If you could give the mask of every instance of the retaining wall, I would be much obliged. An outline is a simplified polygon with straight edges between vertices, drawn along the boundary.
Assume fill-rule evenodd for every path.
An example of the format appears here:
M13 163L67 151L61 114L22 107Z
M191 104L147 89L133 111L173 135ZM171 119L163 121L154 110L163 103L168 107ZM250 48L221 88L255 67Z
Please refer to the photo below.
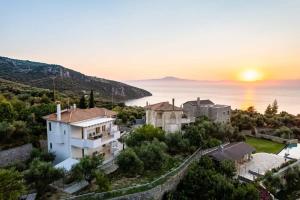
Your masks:
M25 145L1 151L0 152L0 167L3 167L11 165L17 162L23 162L30 158L30 155L33 149L33 148L32 144L25 144Z
M241 132L243 133L241 134L253 137L266 139L269 140L280 143L287 144L296 144L298 143L298 139L286 139L275 136L270 135L266 134L262 134L257 132L255 135L251 134L251 131L247 131L245 130Z

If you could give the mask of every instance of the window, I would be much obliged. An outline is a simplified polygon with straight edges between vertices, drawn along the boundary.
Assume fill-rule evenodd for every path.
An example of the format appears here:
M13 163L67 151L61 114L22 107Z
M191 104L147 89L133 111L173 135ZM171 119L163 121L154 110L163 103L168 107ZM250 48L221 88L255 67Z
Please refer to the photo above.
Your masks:
M170 123L172 124L176 124L176 114L173 112L170 117Z
M106 129L106 126L104 124L102 127L102 128L103 133Z
M51 131L52 130L51 123L52 122L47 123L49 124L49 131Z
M50 149L52 149L52 143L50 143Z
M64 135L66 135L66 131L64 129Z
M100 131L100 127L97 127L96 129L96 133L99 133Z

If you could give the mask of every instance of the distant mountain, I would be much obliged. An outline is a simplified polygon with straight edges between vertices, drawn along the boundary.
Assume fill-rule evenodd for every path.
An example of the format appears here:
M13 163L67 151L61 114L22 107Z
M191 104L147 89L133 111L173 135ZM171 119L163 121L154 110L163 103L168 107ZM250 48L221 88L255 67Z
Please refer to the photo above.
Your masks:
M173 83L192 84L228 84L232 85L241 84L245 84L249 85L250 84L255 85L276 86L300 86L300 80L266 80L254 82L244 82L229 80L199 80L185 79L171 76L167 76L165 77L156 79L152 79L136 80L127 81L127 83L135 85L138 85L139 83L154 84L169 84L173 82Z
M171 76L166 76L166 77L155 79L148 79L140 80L136 80L126 81L129 82L149 82L147 81L151 82L156 81L154 82L161 81L165 82L180 81L187 81L191 82L192 81L197 81L195 80L184 79L180 78Z
M59 65L49 64L24 60L20 60L3 57L0 57L0 78L36 87L48 89L53 89L53 85L56 90L68 94L77 94L88 93L92 89L94 90L94 94L104 100L109 100L113 97L115 100L122 101L132 99L141 98L147 96L151 96L151 93L145 90L135 87L119 82L85 75L76 71L69 69Z

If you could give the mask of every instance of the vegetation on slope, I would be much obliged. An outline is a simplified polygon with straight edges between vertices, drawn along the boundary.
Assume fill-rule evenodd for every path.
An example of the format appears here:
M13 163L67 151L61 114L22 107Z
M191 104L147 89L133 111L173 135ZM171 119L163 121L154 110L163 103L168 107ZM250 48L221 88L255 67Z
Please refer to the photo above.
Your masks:
M115 81L95 77L87 76L74 70L68 69L62 66L29 61L12 59L4 57L0 57L0 78L26 84L32 86L49 89L53 89L53 85L55 85L55 89L66 94L81 94L93 90L95 97L101 98L104 100L111 100L112 98L116 101L121 101L131 99L139 98L152 95L148 91Z

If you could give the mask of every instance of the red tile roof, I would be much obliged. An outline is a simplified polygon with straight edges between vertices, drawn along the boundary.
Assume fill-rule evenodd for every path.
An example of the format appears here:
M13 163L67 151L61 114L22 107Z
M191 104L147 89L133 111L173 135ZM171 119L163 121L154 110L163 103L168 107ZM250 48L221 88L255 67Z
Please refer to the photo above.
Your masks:
M149 105L144 107L145 109L149 109L157 111L174 111L172 110L178 111L182 111L182 108L181 108L174 106L174 107L173 109L173 105L168 102L160 102L162 103L152 104L154 105Z
M99 117L112 117L116 116L117 113L113 111L103 108L98 108L94 107L96 108L84 109L75 108L77 109L71 109L63 110L61 113L61 122L70 123L82 121ZM42 117L46 120L54 121L58 121L57 118L57 114L55 113Z

